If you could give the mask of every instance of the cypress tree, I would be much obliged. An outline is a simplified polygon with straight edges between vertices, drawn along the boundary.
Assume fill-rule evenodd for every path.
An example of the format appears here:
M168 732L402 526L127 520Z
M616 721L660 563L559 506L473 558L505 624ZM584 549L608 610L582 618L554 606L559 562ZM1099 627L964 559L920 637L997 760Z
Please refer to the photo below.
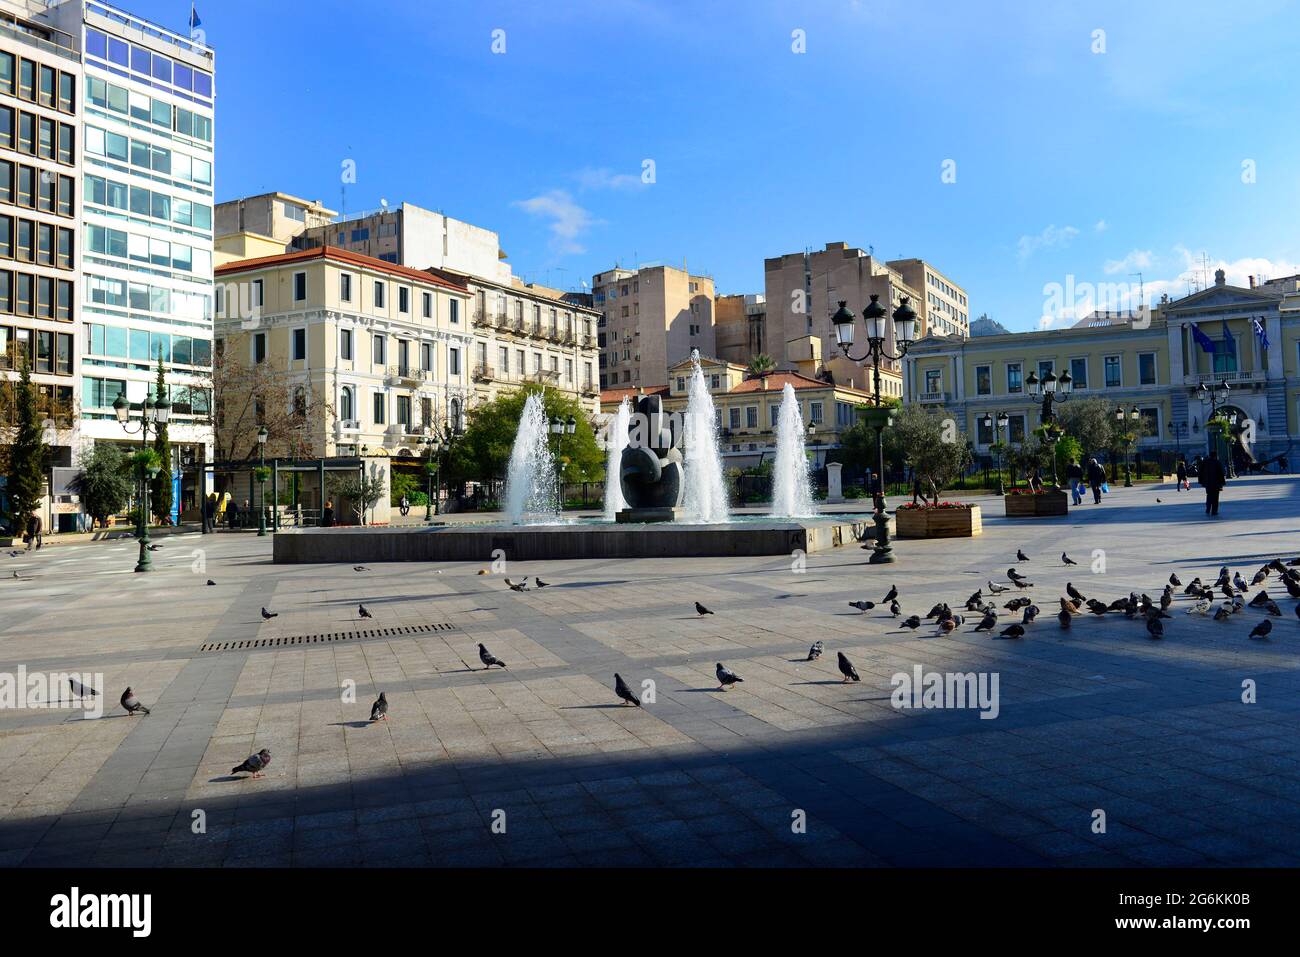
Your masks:
M152 513L160 524L166 524L172 510L173 500L172 457L167 424L159 424L153 442L153 449L158 455L161 466L157 478L151 480L150 491ZM167 394L162 353L161 347L159 353L156 386L156 400L161 401Z
M43 440L43 430L37 408L36 390L31 381L29 361L24 353L19 379L15 386L15 434L10 449L6 491L9 502L9 514L11 526L15 535L21 535L25 530L29 516L40 507L45 480L44 471L49 450Z

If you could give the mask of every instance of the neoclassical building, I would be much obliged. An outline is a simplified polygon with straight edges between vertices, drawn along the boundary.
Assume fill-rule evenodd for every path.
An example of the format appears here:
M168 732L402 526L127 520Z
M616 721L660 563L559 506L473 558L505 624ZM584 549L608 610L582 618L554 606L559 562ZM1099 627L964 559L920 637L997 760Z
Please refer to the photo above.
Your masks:
M966 338L931 336L914 343L904 363L904 402L941 406L952 413L982 455L998 438L984 420L989 413L1005 412L1010 420L1005 438L1017 444L1040 423L1040 403L1030 395L1027 378L1069 373L1074 396L1099 396L1129 410L1136 406L1148 425L1139 446L1199 453L1210 447L1205 425L1211 410L1209 392L1218 386L1215 404L1255 425L1253 452L1258 460L1285 454L1294 462L1294 444L1300 436L1300 275L1240 287L1228 285L1221 269L1214 285L1178 300L1164 300L1147 313L1092 317L1066 329Z

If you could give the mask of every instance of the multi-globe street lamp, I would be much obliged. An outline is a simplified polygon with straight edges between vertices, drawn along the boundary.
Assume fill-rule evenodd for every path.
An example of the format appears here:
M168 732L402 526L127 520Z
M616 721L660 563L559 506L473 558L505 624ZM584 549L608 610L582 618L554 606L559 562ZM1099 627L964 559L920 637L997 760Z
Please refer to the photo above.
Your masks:
M262 425L257 434L257 440L259 448L259 466L258 473L260 497L259 509L259 538L267 535L265 501L265 449L269 434L266 427Z
M559 443L559 437L565 434L573 435L576 431L577 421L573 414L562 420L557 414L550 422L550 431L554 439L554 455L557 460L555 472L556 476L556 497L557 507L562 511L564 506L563 499L563 481L562 477L563 467L558 461Z
M131 406L123 393L119 393L112 405L117 420L127 434L140 433L140 458L137 473L140 487L139 508L137 519L137 537L139 544L139 554L135 572L150 572L152 567L148 552L150 543L148 532L149 492L148 481L167 463L160 463L159 468L146 468L142 455L147 452L148 435L152 426L155 435L169 420L171 406L168 400L160 393L156 401L146 397L140 406L139 430L129 428Z
M427 496L425 522L431 524L434 514L439 514L439 505L437 497L436 478L438 467L434 462L435 458L441 452L441 439L435 431L420 438L419 443L425 448L425 467L427 487Z
M892 422L891 410L883 407L880 372L880 360L902 361L914 339L917 318L906 297L902 297L892 316L899 351L896 356L885 351L887 310L878 303L878 294L871 294L869 304L862 310L868 338L868 353L856 358L849 355L854 338L855 317L843 300L839 301L839 309L832 317L836 339L842 354L852 362L861 362L868 358L872 360L874 408L867 413L867 424L876 430L879 494L873 519L876 527L874 549L868 561L873 564L890 563L895 561L889 539L888 520L885 510L885 477L883 447L883 432Z
M1128 430L1124 433L1125 455L1125 474L1124 487L1128 488L1132 487L1132 483L1130 463L1133 441ZM1141 413L1135 406L1126 411L1122 406L1116 409L1115 414L1116 422L1122 425L1129 423L1135 424L1140 417Z
M1050 369L1041 380L1032 371L1025 380L1031 398L1037 400L1041 397L1040 421L1051 444L1051 454L1053 485L1059 486L1057 470L1056 451L1056 444L1065 431L1056 424L1054 407L1055 403L1067 401L1072 394L1073 381L1068 371L1063 371L1059 378Z
M1005 486L1003 478L1003 454L1005 447L1002 441L1002 435L1009 425L1010 417L1006 411L986 412L983 422L986 428L990 429L994 439L994 443L998 448L998 488L996 494L1000 496L1005 495Z

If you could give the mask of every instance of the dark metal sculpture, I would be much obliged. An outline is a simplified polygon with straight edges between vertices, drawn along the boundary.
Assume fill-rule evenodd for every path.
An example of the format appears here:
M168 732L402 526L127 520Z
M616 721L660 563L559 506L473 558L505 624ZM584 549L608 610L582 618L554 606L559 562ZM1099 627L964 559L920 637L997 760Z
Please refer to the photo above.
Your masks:
M629 422L629 442L621 457L620 482L623 495L629 509L672 509L680 507L684 493L682 454L677 447L676 432L672 418L663 408L661 396L653 395L636 398Z

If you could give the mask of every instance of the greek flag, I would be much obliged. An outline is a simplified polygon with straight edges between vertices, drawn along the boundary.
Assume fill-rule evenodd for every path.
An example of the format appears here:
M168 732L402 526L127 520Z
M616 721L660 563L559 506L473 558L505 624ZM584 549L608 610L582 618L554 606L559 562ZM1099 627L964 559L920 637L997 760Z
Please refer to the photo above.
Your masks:
M1232 355L1236 356L1236 349L1235 340L1232 336L1225 320L1222 320L1222 330L1226 352Z
M1214 343L1200 328L1196 323L1191 323L1190 328L1193 339L1202 349L1205 353L1215 353L1215 347Z
M1261 350L1266 352L1269 348L1269 340L1265 328L1258 318L1252 320L1254 330Z

